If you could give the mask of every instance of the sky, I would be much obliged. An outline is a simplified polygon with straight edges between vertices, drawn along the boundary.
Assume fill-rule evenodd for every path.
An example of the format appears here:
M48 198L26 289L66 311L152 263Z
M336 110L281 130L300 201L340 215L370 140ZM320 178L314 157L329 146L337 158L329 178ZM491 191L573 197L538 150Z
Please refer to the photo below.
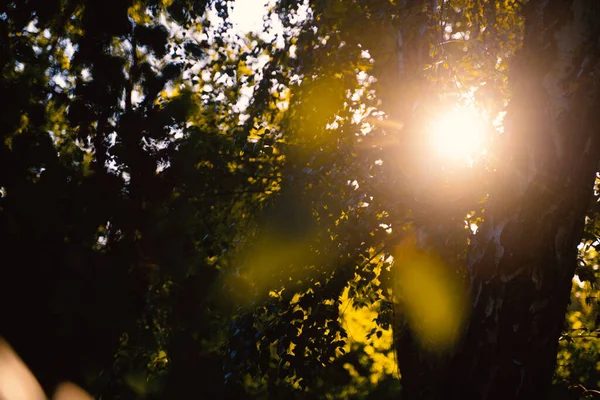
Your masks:
M267 13L268 9L274 2L273 0L236 0L233 6L233 10L230 14L230 18L234 26L234 30L239 33L257 32L261 30L263 22L263 16Z

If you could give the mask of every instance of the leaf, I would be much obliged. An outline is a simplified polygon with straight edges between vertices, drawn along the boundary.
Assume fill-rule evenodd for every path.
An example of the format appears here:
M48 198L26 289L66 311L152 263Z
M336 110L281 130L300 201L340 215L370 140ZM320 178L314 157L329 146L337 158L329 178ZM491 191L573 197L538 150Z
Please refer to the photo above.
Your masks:
M163 77L168 81L172 81L175 80L180 77L181 74L183 69L183 63L175 63L171 62L173 63L169 63L163 68L162 73Z
M204 55L204 49L199 45L195 43L191 42L186 42L184 46L185 51L189 53L193 56L197 58L202 58Z
M164 26L158 25L150 26L150 27L143 25L137 25L134 31L134 34L139 44L146 46L159 57L163 57L166 53L166 49L168 42L169 36L168 32Z

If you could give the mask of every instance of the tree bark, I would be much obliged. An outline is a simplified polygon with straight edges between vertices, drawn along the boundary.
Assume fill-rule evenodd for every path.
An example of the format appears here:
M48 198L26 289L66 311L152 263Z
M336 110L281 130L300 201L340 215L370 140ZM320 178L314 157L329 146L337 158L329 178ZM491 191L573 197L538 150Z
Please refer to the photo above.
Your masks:
M512 62L510 79L513 93L506 120L505 150L496 169L497 182L493 186L480 231L471 242L467 261L472 308L461 342L452 354L432 356L417 347L408 330L397 334L397 350L403 382L403 399L528 399L545 398L552 381L559 337L563 328L586 213L591 202L599 155L599 130L595 114L600 110L598 76L600 69L598 58L600 16L600 3L596 0L531 0L524 6L525 32L523 46Z

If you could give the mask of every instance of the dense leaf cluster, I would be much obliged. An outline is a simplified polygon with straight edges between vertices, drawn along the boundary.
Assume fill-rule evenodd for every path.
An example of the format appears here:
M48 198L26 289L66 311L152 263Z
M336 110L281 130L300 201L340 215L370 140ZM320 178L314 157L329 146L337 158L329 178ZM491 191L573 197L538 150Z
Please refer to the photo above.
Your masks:
M60 380L72 380L101 398L390 398L398 395L392 328L398 321L395 307L402 298L392 263L400 245L412 240L444 259L451 274L462 279L472 224L480 224L497 153L470 167L438 165L424 143L425 122L448 103L474 103L494 120L509 98L507 60L516 50L523 34L519 2L443 2L437 10L419 1L279 1L270 12L263 34L278 20L283 26L273 41L260 34L232 35L226 1L171 0L29 1L0 3L0 96L6 100L0 115L0 161L1 335L13 345L49 393ZM563 389L597 385L592 354L598 354L596 289L576 289L556 379ZM597 278L595 213L592 209L578 277L593 284ZM494 133L492 141L500 145L503 135ZM427 275L416 286L428 287ZM437 294L424 289L428 300Z

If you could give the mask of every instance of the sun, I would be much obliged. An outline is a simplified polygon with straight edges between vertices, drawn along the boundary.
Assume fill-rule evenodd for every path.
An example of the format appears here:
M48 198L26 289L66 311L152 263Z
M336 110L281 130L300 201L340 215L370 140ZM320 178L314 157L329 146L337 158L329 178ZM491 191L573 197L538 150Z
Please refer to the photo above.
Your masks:
M485 147L486 126L482 117L475 108L456 106L454 108L433 118L431 121L429 135L430 143L437 155L444 159L451 162L472 164L475 160L485 152Z

